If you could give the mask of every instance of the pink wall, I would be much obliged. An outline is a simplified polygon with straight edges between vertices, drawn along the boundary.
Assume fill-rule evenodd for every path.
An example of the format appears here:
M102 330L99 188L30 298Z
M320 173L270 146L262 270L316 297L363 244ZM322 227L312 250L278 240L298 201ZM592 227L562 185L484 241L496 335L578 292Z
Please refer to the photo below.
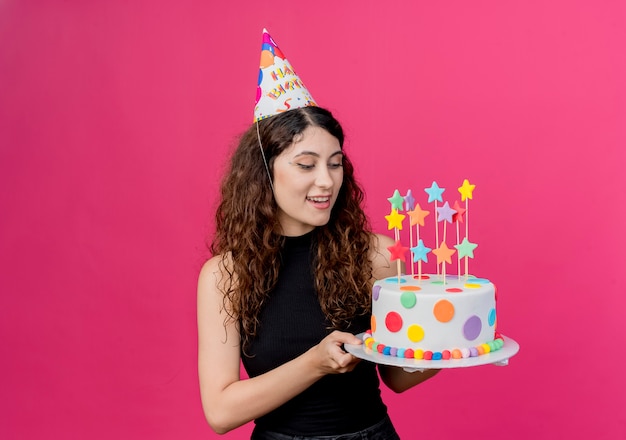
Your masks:
M626 382L620 367L626 359L621 311L626 306L624 204L626 128L626 7L622 0L430 1L316 1L300 8L296 3L165 1L127 2L24 2L0 1L0 381L0 437L10 439L66 438L125 439L216 438L203 419L197 390L195 316L196 274L206 254L204 242L211 220L221 166L234 138L251 123L262 27L268 28L318 101L333 110L345 125L350 153L369 196L367 208L377 231L386 232L387 197L397 188L418 193L435 179L452 194L465 177L477 185L471 206L472 238L479 243L472 272L493 279L499 287L499 323L503 333L516 339L523 347L508 367L489 366L450 371L402 396L384 392L392 416L403 438L434 436L438 438L611 439L626 437ZM223 438L244 439L252 429L249 425Z

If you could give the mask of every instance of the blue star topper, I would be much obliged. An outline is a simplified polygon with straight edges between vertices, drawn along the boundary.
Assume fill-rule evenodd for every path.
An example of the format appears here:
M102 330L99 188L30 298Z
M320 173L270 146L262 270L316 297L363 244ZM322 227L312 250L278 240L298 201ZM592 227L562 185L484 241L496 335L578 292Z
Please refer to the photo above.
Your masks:
M428 203L432 202L436 200L437 201L443 202L442 198L442 194L445 190L445 188L440 188L434 180L430 188L425 188L424 191L429 195L428 202Z
M419 239L418 244L416 247L409 248L413 254L413 260L414 262L418 262L419 260L423 261L427 263L428 262L427 257L427 255L432 249L425 246L422 239Z

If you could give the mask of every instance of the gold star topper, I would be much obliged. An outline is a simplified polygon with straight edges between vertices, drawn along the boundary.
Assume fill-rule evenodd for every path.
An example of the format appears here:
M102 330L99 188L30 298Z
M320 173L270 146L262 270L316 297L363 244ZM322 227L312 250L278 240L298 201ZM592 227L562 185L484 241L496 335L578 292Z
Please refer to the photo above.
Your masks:
M459 193L460 191L461 197L461 201L465 201L467 198L472 199L472 193L475 188L476 185L470 184L468 180L466 178L463 182L462 186L458 188Z
M388 230L395 228L399 229L397 230L402 230L402 222L406 216L401 214L399 214L397 209L392 209L391 213L390 214L385 216L388 222Z

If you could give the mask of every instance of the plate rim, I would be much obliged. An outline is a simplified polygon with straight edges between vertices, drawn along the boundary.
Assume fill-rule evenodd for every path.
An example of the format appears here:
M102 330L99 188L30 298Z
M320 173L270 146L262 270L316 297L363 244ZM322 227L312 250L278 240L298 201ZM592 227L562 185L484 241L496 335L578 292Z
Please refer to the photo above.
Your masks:
M504 341L503 347L497 351L470 358L441 360L424 360L401 358L385 355L375 352L368 348L363 344L345 344L344 346L346 351L354 356L364 360L383 365L396 366L411 369L421 370L430 369L460 368L494 364L502 366L508 365L508 360L519 352L520 345L511 338L501 334ZM365 331L354 336L362 340Z

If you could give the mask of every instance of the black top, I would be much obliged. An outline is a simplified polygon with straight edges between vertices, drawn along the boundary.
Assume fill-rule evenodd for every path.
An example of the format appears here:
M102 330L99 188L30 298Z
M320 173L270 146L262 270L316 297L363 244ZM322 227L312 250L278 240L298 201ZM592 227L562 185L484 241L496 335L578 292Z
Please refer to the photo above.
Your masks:
M276 288L269 296L260 316L261 325L246 354L242 353L243 364L250 377L255 377L279 366L297 357L321 341L331 331L320 306L314 285L312 263L316 248L312 232L300 237L286 237L286 243L281 253L282 265ZM273 411L255 421L260 428L291 435L335 435L362 430L376 423L388 413L380 395L379 382L375 364L363 361L350 373L326 375L303 392ZM349 329L344 330L356 334L369 329L369 315L354 318Z

